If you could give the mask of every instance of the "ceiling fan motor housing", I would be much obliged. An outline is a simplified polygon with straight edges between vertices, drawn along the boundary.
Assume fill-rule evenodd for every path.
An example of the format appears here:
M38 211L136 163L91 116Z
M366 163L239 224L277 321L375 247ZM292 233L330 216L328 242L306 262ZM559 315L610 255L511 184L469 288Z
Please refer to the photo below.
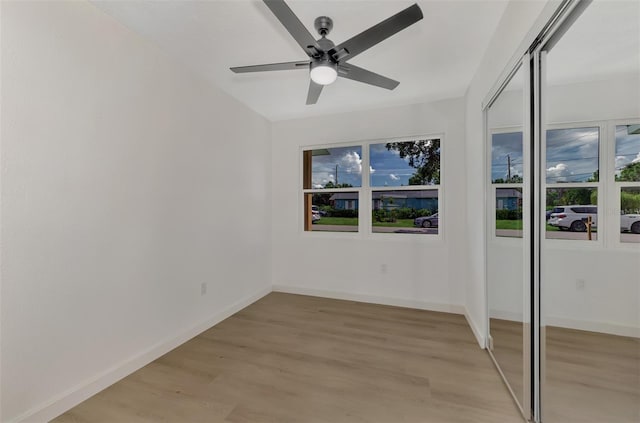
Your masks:
M332 19L326 16L321 16L316 18L314 22L314 27L323 38L331 31L333 27L333 23Z

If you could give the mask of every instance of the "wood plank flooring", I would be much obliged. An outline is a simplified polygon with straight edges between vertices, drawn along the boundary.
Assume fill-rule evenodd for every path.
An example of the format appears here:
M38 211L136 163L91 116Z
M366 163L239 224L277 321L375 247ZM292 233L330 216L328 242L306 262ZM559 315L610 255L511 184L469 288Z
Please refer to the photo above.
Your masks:
M606 334L547 326L546 331L546 377L544 381L543 404L545 423L640 423L640 339Z
M479 348L463 316L402 308L279 293L272 293L53 420L57 423L77 422L220 422L231 423L254 422L286 422L475 423L519 423L523 420L486 352Z
M557 327L548 326L542 329L546 351L543 372L544 376L542 398L543 423L640 423L640 339ZM494 355L515 393L522 393L523 366L522 361L522 323L495 319L490 319L491 333L494 340Z

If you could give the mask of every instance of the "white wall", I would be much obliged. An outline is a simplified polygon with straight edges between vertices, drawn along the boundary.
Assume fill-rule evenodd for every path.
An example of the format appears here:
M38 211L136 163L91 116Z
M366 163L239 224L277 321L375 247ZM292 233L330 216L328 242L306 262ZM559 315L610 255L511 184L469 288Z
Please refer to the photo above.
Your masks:
M608 216L607 227L601 226L599 232L600 242L589 244L561 240L542 240L542 291L543 323L552 325L631 336L640 336L640 250L632 245L619 243L619 198L615 197L613 184L607 187L607 197L603 194L604 182L599 197L602 204L602 214ZM558 124L634 118L640 118L640 106L634 93L640 92L640 77L636 74L613 74L609 80L601 76L599 80L552 86L547 88L546 118L549 125ZM515 318L521 313L522 300L521 277L522 249L514 239L493 239L488 233L488 247L486 251L490 281L495 295L489 300L494 317ZM519 126L522 122L520 97L511 91L504 93L498 107L492 108L495 127ZM480 107L468 103L467 114L468 141L472 142L476 131L470 129L469 124L481 129ZM470 254L471 263L474 267L484 265L476 260L484 259ZM478 81L474 80L466 99L470 101ZM467 301L474 302L479 298L468 290ZM608 166L606 160L612 156L602 156L601 170ZM472 149L480 147L469 145L468 159L473 157ZM481 166L480 162L469 163L470 175L474 166ZM577 288L578 279L585 284L585 289ZM469 188L469 196L476 196L476 190ZM601 137L603 144L608 135L603 133ZM550 66L554 58L552 52L549 56ZM478 182L468 178L470 186ZM475 92L478 103L483 99ZM483 289L478 284L469 288ZM468 304L469 311L473 313L474 307ZM490 56L499 54L490 50ZM506 13L512 12L510 4ZM475 113L469 107L476 108Z
M376 302L461 312L464 303L465 255L465 198L464 103L461 98L442 102L350 113L274 123L272 135L273 227L273 281L275 289ZM446 217L442 220L444 237L441 241L427 235L385 234L384 238L363 234L301 233L302 204L301 147L352 141L373 140L419 134L444 134L443 149L443 210Z
M547 2L539 1L518 1L509 3L499 24L482 61L466 93L466 118L465 125L466 133L467 203L480 205L476 208L468 207L466 218L467 226L472 227L487 220L484 202L485 183L488 177L485 167L483 139L484 134L482 102L521 43L545 7ZM469 232L466 246L468 259L468 273L466 279L466 305L469 316L482 334L486 334L485 253L486 249L484 234L479 230ZM480 339L481 345L485 341Z
M270 290L270 123L174 63L155 48L86 2L2 2L2 134L1 157L2 183L1 322L2 422L25 418L30 421L44 421L161 354ZM201 283L208 283L208 292L201 297Z

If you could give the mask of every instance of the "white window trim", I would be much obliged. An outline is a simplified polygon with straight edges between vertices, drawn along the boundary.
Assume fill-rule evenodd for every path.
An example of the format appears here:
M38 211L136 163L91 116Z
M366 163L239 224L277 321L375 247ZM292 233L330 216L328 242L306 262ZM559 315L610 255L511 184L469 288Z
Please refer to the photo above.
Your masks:
M522 190L524 195L524 183L492 183L492 147L493 135L499 134L514 133L521 132L525 136L523 126L499 126L494 128L489 128L489 144L486 149L485 165L488 170L486 176L488 179L488 190L487 196L491 201L492 213L488 213L486 225L488 232L488 238L490 242L496 245L518 247L522 247L523 237L508 237L496 235L496 190L499 188L518 188ZM523 150L523 161L525 156ZM523 231L524 229L524 220L523 222Z
M437 234L375 233L373 229L371 216L372 208L372 191L394 191L405 190L409 191L426 190L438 190L438 215L445 215L445 202L442 194L446 183L444 158L446 157L445 133L429 133L396 137L299 146L298 203L298 231L302 237L338 238L343 239L362 239L386 241L417 242L430 244L444 242L446 230L444 226L439 226ZM441 183L437 185L415 185L392 187L387 186L379 187L370 185L370 145L393 142L409 142L424 139L440 139L440 167ZM304 151L326 148L340 148L343 147L360 147L362 152L362 162L361 187L340 188L332 189L303 189L303 180L304 170L303 155ZM333 193L335 192L357 192L359 204L358 213L358 232L304 231L304 194Z
M598 232L598 240L592 241L542 238L542 248L550 250L583 250L587 251L600 250L617 250L640 251L640 243L621 242L619 222L620 210L620 187L640 187L640 182L616 182L614 177L615 171L615 127L619 125L640 124L640 118L630 118L626 119L594 120L556 123L547 125L547 130L592 127L599 127L600 132L599 147L599 182L593 182L558 184L547 184L545 179L542 184L541 201L546 205L546 188L576 188L598 188L598 224L603 230ZM541 153L546 169L546 145L541 145Z

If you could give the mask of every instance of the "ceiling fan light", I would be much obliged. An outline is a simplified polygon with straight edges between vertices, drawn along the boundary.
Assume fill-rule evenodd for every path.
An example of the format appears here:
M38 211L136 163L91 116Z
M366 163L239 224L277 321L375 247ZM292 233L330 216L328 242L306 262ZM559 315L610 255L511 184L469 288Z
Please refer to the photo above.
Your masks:
M317 84L322 85L328 85L334 82L337 78L337 70L335 65L333 66L330 64L325 62L312 67L310 71L310 76L313 81Z

